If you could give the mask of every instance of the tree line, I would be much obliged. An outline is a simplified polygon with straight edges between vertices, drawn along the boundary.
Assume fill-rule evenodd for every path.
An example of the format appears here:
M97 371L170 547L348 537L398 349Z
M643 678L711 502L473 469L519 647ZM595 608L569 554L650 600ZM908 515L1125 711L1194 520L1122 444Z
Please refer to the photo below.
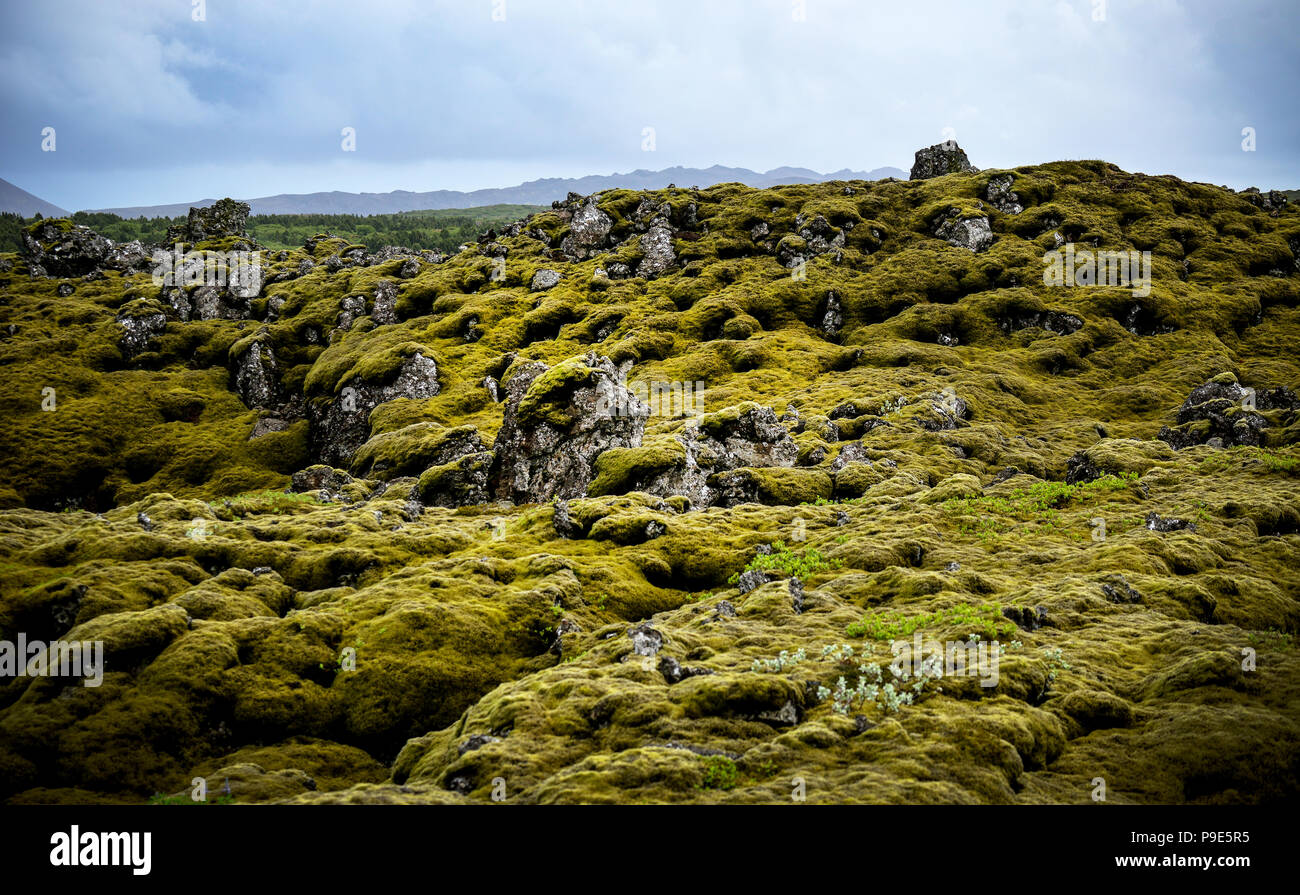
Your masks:
M536 205L492 205L473 208L417 211L374 215L333 214L291 214L250 216L247 229L251 237L270 249L298 248L310 237L327 232L374 251L386 245L453 252L461 244L472 241L489 228L500 228L540 210ZM76 212L70 217L74 223L84 225L116 242L140 241L157 244L164 243L169 226L185 221L183 217L125 218L105 212ZM0 252L21 251L23 228L40 219L40 215L27 219L12 213L0 213Z

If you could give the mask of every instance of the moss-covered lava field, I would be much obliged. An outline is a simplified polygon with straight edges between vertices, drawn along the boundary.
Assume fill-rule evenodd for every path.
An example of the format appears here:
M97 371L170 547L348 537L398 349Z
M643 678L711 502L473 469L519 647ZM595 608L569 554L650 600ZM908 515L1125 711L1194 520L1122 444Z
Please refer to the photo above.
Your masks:
M102 680L12 672L0 680L0 797L12 804L186 801L196 777L234 803L765 803L1088 803L1220 803L1282 802L1300 793L1300 212L1282 197L1123 171L1102 161L1068 161L992 172L945 164L935 176L752 189L738 184L578 196L449 254L353 246L322 233L297 250L263 250L246 235L238 202L195 213L166 248L260 257L259 283L195 281L156 285L153 246L115 245L64 220L33 224L23 252L0 256L0 640L103 642ZM1045 253L1149 252L1149 285L1044 285ZM969 675L893 674L899 643L984 644L997 663L996 686Z

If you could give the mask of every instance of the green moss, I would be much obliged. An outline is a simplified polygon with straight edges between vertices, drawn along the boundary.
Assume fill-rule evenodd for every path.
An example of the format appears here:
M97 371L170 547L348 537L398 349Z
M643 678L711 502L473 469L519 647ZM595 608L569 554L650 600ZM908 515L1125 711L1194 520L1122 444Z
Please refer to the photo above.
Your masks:
M580 357L574 357L557 364L536 378L529 386L519 403L518 418L521 423L535 425L544 421L559 428L566 428L572 422L573 412L569 399L574 391L588 384L591 380L593 372Z

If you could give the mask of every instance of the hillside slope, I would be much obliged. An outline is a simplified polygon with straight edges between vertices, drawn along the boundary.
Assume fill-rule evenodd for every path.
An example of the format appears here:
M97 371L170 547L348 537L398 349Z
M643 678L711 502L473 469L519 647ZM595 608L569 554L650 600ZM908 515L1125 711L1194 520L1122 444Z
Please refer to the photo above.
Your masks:
M229 780L235 801L518 802L1093 802L1101 777L1108 802L1275 802L1300 795L1300 659L1292 642L1300 622L1300 356L1300 212L1268 196L1125 172L1103 161L1070 162L888 182L610 192L571 199L453 255L356 248L327 238L264 256L259 286L155 287L145 246L106 246L63 221L31 227L29 252L0 259L0 360L10 392L0 432L0 635L104 642L107 669L98 688L47 676L0 682L0 785L10 802L129 801L187 791L194 776ZM1045 252L1150 251L1150 286L1044 285ZM237 203L220 203L177 235L205 250L250 250ZM952 667L897 676L890 664L915 643L986 650L978 677Z
M39 213L44 217L50 217L67 215L66 211L28 192L5 180L0 179L0 212L10 212L26 217L32 217Z

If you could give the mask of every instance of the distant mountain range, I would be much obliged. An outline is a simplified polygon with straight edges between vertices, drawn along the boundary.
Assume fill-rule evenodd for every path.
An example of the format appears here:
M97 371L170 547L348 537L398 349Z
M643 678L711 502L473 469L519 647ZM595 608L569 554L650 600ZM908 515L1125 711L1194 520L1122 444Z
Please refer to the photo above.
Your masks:
M747 169L715 165L705 169L676 166L657 171L641 169L629 172L571 178L544 178L510 187L465 192L445 190L418 192L399 190L386 193L349 193L340 191L277 195L243 200L250 203L253 215L292 214L387 214L411 211L473 208L491 205L546 205L573 192L585 195L617 188L638 189L659 189L669 185L705 187L727 182L738 182L758 188L789 184L850 180L908 179L908 172L890 166L864 171L844 169L824 174L805 168L784 166L760 173ZM0 212L15 212L27 218L39 213L45 217L65 217L70 213L0 178ZM187 203L94 209L126 218L185 217L191 206L208 207L217 200L211 198ZM1300 190L1284 190L1291 202L1300 202Z
M546 178L504 188L484 189L467 192L444 190L417 192L402 190L385 193L320 192L305 194L286 194L242 200L249 202L253 215L286 214L388 214L409 211L465 208L501 204L546 205L565 198L570 191L586 195L615 188L656 189L670 185L704 187L727 182L739 182L759 188L785 184L812 183L836 180L876 180L888 177L907 178L907 173L897 168L885 167L867 171L842 170L824 174L805 168L783 167L761 173L746 169L715 165L707 169L674 167L658 171L638 170L623 174L591 175L580 178ZM217 200L211 199L167 205L94 209L128 218L185 216L191 206L206 207Z
M25 217L32 217L38 213L45 217L60 217L67 216L68 212L27 192L7 181L0 179L0 212L10 212L19 214Z

